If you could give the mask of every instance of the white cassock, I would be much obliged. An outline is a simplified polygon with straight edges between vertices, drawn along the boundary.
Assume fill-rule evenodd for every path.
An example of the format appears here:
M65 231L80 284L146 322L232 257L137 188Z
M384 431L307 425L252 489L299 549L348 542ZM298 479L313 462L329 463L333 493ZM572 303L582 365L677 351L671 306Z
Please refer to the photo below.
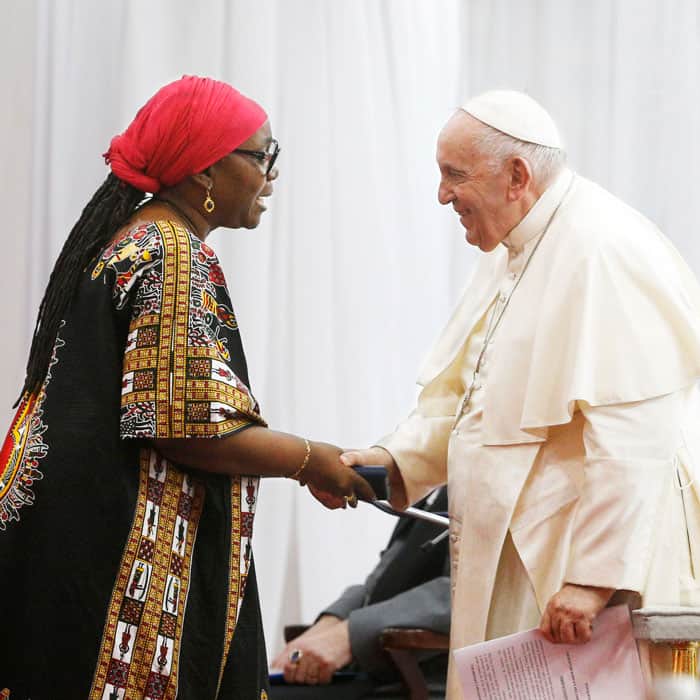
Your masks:
M647 219L595 184L565 169L497 249L483 255L462 300L431 353L418 381L423 387L415 411L380 443L395 457L412 503L438 484L448 481L453 590L452 649L538 625L543 607L565 582L639 592L642 604L699 604L700 544L700 471L700 402L695 384L700 376L700 286L674 248ZM462 403L494 311L497 315L517 283L501 321L488 345L469 405L463 410ZM457 677L450 673L448 699L460 697ZM538 239L542 238L524 274L523 268Z

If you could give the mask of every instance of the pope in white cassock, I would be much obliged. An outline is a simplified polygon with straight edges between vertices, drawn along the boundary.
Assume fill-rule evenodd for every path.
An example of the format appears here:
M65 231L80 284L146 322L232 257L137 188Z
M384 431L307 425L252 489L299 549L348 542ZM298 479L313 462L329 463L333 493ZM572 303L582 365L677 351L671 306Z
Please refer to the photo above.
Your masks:
M597 614L615 597L642 604L700 604L700 502L692 465L700 465L700 404L695 382L700 378L700 286L675 249L650 221L597 185L568 169L560 135L551 117L532 98L518 92L491 91L469 101L451 117L438 138L439 202L453 207L466 231L466 240L484 251L463 297L430 354L418 380L422 388L415 411L376 447L343 454L345 464L384 464L389 471L393 504L403 508L446 480L449 486L453 594L452 649L537 626L554 642L587 642ZM447 698L459 698L459 680L451 671Z

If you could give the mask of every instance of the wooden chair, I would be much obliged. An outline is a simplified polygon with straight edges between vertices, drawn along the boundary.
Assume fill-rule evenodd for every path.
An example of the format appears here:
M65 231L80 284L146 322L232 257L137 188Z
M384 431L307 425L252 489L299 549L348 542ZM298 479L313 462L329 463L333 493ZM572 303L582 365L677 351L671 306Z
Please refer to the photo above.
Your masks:
M449 647L449 636L424 629L404 628L385 628L380 637L380 643L382 648L391 658L399 672L403 683L408 693L409 700L429 700L429 689L418 662L418 653L425 651L447 651Z

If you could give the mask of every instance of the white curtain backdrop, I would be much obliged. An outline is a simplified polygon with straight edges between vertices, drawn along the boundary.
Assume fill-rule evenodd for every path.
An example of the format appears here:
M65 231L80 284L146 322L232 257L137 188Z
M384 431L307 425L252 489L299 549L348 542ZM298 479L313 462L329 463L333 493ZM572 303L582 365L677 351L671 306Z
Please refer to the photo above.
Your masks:
M417 369L456 300L475 257L451 211L438 207L434 143L440 127L464 96L495 86L526 90L550 109L568 140L571 166L612 190L653 219L676 243L696 271L700 271L700 246L696 239L695 164L698 159L700 16L695 0L290 0L113 0L0 0L0 87L6 103L0 115L1 203L5 216L4 271L0 278L0 319L4 333L0 399L8 408L17 393L36 311L52 264L71 226L107 171L99 155L158 86L187 72L228 80L266 106L282 151L272 208L257 231L218 231L209 238L222 260L243 334L253 386L270 426L347 446L364 446L390 430L412 406ZM269 479L263 486L255 530L255 548L269 648L280 646L282 624L312 620L319 608L367 573L393 524L389 518L363 505L355 512L327 512L294 484Z

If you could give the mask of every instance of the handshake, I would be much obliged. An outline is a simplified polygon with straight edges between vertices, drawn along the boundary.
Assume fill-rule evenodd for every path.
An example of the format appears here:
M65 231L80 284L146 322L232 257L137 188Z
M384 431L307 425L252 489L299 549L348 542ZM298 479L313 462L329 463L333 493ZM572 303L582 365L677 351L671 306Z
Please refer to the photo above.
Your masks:
M401 508L406 506L403 482L393 457L384 448L376 446L367 449L343 451L339 448L325 443L311 443L310 458L306 466L297 477L301 486L305 485L316 499L326 507L331 509L357 506L358 500L372 501L389 496L393 506ZM364 465L372 465L373 470L363 469Z

